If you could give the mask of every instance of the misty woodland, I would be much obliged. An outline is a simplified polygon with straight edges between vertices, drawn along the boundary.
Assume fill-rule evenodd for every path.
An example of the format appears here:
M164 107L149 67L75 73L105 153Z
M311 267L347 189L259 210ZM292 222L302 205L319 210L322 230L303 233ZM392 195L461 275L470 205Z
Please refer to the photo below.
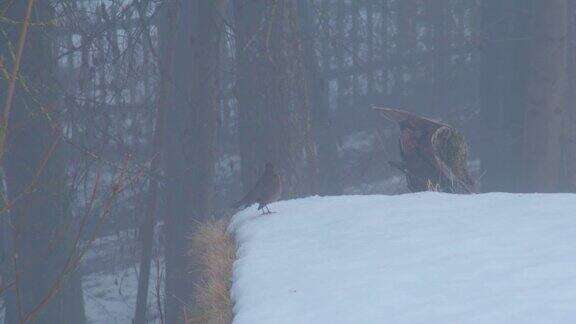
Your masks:
M576 105L576 0L0 0L0 324L164 323L169 324L498 323L576 323Z

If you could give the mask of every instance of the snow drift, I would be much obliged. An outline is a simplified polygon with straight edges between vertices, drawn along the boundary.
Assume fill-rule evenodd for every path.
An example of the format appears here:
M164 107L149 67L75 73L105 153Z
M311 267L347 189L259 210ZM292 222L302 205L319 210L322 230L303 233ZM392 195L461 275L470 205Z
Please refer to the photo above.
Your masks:
M379 323L574 323L576 319L576 195L564 194L504 194L454 195L435 193L423 193L394 196L365 196L315 197L281 202L271 205L276 214L262 216L252 207L236 215L229 226L238 244L237 260L234 265L232 295L234 302L234 324Z

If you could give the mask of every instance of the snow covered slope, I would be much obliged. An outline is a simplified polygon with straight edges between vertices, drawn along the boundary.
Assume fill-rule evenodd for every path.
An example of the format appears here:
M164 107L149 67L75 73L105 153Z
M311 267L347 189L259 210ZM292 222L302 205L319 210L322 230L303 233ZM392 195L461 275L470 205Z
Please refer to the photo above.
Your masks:
M235 324L423 323L576 323L576 195L560 194L549 195L487 194L462 196L434 193L424 193L395 196L366 196L316 197L281 202L271 205L276 214L262 216L252 207L236 215L230 227L239 245L238 258L234 266L232 296L235 302Z

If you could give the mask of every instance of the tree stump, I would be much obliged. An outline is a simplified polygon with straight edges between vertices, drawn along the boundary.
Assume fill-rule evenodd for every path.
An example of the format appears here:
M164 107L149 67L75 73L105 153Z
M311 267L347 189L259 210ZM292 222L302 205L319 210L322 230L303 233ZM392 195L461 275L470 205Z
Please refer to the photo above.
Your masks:
M401 131L399 142L401 162L389 161L390 164L404 173L407 180L408 189L413 192L428 191L437 191L453 193L473 193L475 189L475 182L469 174L468 167L468 148L464 135L449 125L420 116L409 112L396 109L375 107L374 109L380 112L388 119L397 123Z

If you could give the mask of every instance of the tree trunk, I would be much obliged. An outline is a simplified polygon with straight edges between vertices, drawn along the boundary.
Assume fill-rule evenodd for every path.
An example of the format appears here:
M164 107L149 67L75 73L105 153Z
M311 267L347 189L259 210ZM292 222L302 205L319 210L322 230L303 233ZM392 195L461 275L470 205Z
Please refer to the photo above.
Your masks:
M417 31L416 18L418 11L418 1L414 0L402 0L397 3L398 7L398 19L397 24L398 28L396 45L399 56L404 58L400 67L396 69L395 83L396 87L396 91L399 96L398 99L401 107L405 108L418 106L415 102L415 96L411 95L410 90L415 86L416 70L416 65L413 58L417 48Z
M534 13L531 23L530 58L528 69L527 94L524 139L524 157L523 180L525 184L525 190L531 192L554 192L559 189L561 169L562 120L564 115L564 104L566 84L567 40L567 26L568 16L567 0L550 0L546 1L533 1Z
M565 95L565 116L563 119L563 141L562 179L561 187L562 191L571 192L576 192L576 100L576 16L574 13L576 9L576 1L570 0L568 6L569 6L568 13L569 13L567 38L568 42L567 69L567 76Z
M134 324L145 324L148 304L147 300L149 288L149 281L153 247L154 241L154 229L156 222L156 217L158 201L159 174L159 170L162 154L162 141L164 126L164 119L165 111L171 103L169 96L169 92L172 80L171 62L173 62L175 41L175 31L177 23L177 4L173 1L168 1L165 6L160 27L160 40L159 47L162 53L158 63L160 72L160 80L156 111L156 117L152 142L152 161L150 166L148 196L146 209L146 213L140 236L142 240L142 253L141 257L136 306Z
M17 86L9 118L7 131L8 145L3 163L5 169L9 201L13 203L10 209L11 235L7 254L9 260L10 274L9 281L15 280L16 284L6 292L6 323L36 322L41 323L85 323L83 299L79 274L67 263L68 258L75 255L71 238L74 225L70 208L70 193L67 187L65 159L58 144L60 137L59 126L57 125L60 102L53 86L58 83L54 80L56 60L53 55L49 28L45 25L32 25L30 29L22 61L21 75L26 79L27 88ZM32 21L51 21L53 14L49 1L37 1L33 11ZM14 1L8 8L6 16L15 21L23 21L27 1ZM6 32L12 45L18 44L20 24L3 23L0 29ZM12 64L8 41L4 40L0 44L0 54L4 60L3 64L8 68ZM0 100L5 103L6 79L2 78L0 86Z
M173 70L176 102L167 110L166 123L171 126L166 131L165 151L166 193L165 230L166 284L166 309L167 323L181 323L187 305L194 304L191 300L193 292L194 264L189 263L189 238L194 225L212 215L213 203L215 154L214 150L218 117L220 87L219 76L220 48L224 30L223 13L224 0L215 1L185 1L181 3L179 25L177 32L178 43L176 47Z
M238 100L241 165L241 175L244 188L252 187L266 162L273 162L283 177L284 197L295 197L315 192L314 184L317 180L310 170L314 152L309 146L309 112L305 103L306 94L302 85L302 62L297 61L300 54L298 32L294 25L297 13L296 2L276 2L261 0L252 1L242 0L234 2L234 10L236 26L237 66L236 95Z
M318 154L319 172L319 177L320 181L318 190L320 194L329 195L337 195L342 193L342 185L340 177L341 169L337 148L337 140L331 120L331 114L328 97L328 86L326 81L322 76L314 42L314 29L311 9L308 0L299 0L298 5L302 45L307 92L308 103L311 114L313 135Z
M432 86L431 115L435 117L448 117L444 115L448 107L446 99L447 91L447 86L449 74L448 72L450 55L449 49L450 45L448 30L448 23L450 16L449 6L446 0L438 0L434 2L430 1L429 7L432 24L431 22L433 38L433 63L431 67L432 73Z
M480 48L480 122L484 131L480 136L480 143L479 150L481 161L482 174L481 183L482 191L518 191L519 165L521 164L522 130L523 111L525 110L525 88L527 57L527 22L529 18L529 12L526 0L486 0L481 2L480 15L480 32L477 41Z

